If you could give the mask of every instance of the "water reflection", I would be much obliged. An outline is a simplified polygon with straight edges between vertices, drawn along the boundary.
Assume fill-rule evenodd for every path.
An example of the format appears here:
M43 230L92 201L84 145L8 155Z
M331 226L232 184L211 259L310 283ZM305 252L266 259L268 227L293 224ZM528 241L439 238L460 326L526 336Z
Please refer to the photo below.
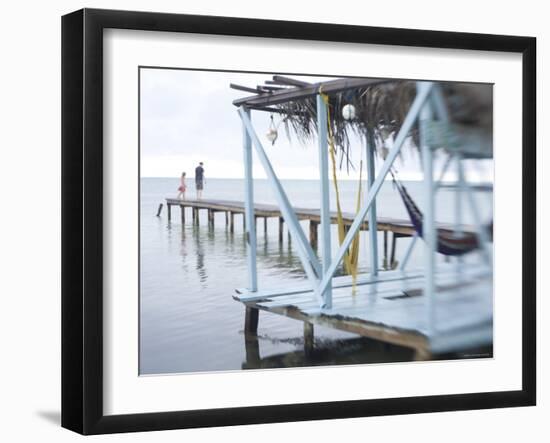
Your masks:
M283 340L244 332L245 350L246 359L242 364L241 369L258 369L288 367L301 367L331 365L376 363L399 362L412 361L414 352L410 349L362 338L363 337L337 340L315 339L313 348L307 347L303 338L296 338L284 339L285 342L301 346L301 349L271 355L262 357L260 342L279 342Z
M204 240L201 237L200 226L193 225L192 230L193 237L193 241L195 246L196 264L195 268L197 272L200 281L205 288L205 283L207 282L208 276L205 265L205 255L203 243Z

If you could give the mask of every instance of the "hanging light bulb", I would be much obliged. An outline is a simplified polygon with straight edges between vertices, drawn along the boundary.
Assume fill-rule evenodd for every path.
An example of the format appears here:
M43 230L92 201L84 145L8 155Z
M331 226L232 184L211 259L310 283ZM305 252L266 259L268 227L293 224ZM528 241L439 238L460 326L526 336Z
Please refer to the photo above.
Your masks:
M278 132L276 127L275 127L273 119L273 115L271 115L271 119L270 126L267 132L266 133L266 138L270 141L273 146L278 136Z
M345 120L351 120L355 119L356 115L356 110L353 104L346 104L342 109L342 115Z

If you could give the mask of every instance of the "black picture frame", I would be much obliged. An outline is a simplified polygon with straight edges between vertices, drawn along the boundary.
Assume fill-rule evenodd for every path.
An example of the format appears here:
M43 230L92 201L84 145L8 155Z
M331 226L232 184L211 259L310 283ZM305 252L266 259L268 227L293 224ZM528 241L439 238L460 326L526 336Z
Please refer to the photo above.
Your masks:
M62 20L62 426L83 434L94 434L339 418L524 406L536 405L536 100L536 38L525 37L371 27L173 14L83 9L64 16ZM107 416L103 412L103 321L102 276L103 258L102 197L103 191L102 148L103 126L103 30L108 28L310 40L508 52L521 54L523 71L522 168L523 221L522 242L522 390L493 392L299 404L291 404Z

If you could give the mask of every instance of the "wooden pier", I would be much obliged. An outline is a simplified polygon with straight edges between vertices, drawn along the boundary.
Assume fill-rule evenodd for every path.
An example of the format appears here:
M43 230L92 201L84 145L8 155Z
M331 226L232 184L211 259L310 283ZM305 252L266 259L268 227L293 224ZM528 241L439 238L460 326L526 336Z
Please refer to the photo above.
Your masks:
M215 213L221 212L225 214L225 224L232 233L235 228L235 215L242 215L242 225L245 229L245 206L243 201L218 200L214 199L188 200L183 200L172 198L166 198L168 219L172 220L172 207L179 207L181 222L186 223L186 208L191 208L191 222L199 225L199 211L203 210L207 211L209 226L215 226ZM377 231L384 232L384 268L391 267L395 262L396 247L397 239L404 237L410 237L416 233L410 220L381 217L377 217ZM277 205L254 203L254 220L263 219L263 225L264 233L267 233L267 219L272 218L278 219L278 235L279 241L283 241L284 229L284 220L281 212ZM316 248L318 244L318 229L321 219L320 210L309 208L294 208L298 220L305 220L309 222L309 240L312 247ZM343 212L343 222L346 227L351 226L355 217L354 213ZM331 214L331 224L337 224L337 214L334 210ZM388 238L388 233L392 233L391 252L388 260L389 243ZM366 219L361 226L361 230L369 230L369 223ZM439 223L437 227L454 228L450 225ZM162 213L162 203L158 208L157 217ZM474 229L465 225L464 231L468 232Z
M245 334L256 334L259 311L265 311L295 319L304 322L304 345L306 353L313 348L313 329L315 325L342 330L380 341L413 349L417 360L430 359L433 355L463 351L480 346L492 345L493 321L492 274L485 269L474 267L458 269L455 264L440 265L436 278L437 302L435 306L435 328L430 330L426 310L426 299L423 295L424 273L420 271L384 271L377 277L363 276L358 278L355 289L350 276L333 278L333 307L327 310L319 307L307 282L277 289L252 292L239 288L233 298L246 306Z
M262 290L251 292L246 289L237 289L234 299L243 303L245 307L245 334L249 337L257 332L260 311L269 312L302 321L304 325L304 352L310 353L314 346L314 325L338 329L388 343L413 349L417 360L429 359L435 354L463 351L476 346L490 346L492 342L492 273L484 266L469 267L465 264L447 263L438 265L435 281L437 301L435 305L436 328L430 331L426 305L427 301L423 294L426 274L421 271L390 270L395 268L396 240L401 237L411 237L416 233L411 221L391 218L377 217L377 230L384 233L383 271L376 276L360 275L354 285L350 276L333 277L332 282L333 304L331 309L321 309L309 283L292 281L292 285L278 289ZM166 203L169 221L174 206L179 207L182 224L186 222L186 208L190 208L192 223L199 225L199 210L207 210L209 226L214 226L216 212L225 212L225 226L234 233L235 214L242 214L243 229L245 229L245 202L222 200L183 200L167 198ZM264 231L267 236L267 219L276 218L279 224L278 237L282 242L284 221L280 209L275 205L254 203L254 220L264 219ZM321 217L319 210L308 208L293 208L299 221L309 221L309 241L316 249L318 241L317 232ZM353 222L355 214L343 213L344 226L349 227ZM392 233L391 258L388 259L388 233ZM331 212L331 224L337 224L337 212ZM361 230L369 230L369 224L366 219L361 226ZM473 232L473 227L463 226L463 232ZM448 224L438 223L437 227L452 229ZM163 210L160 204L157 215Z

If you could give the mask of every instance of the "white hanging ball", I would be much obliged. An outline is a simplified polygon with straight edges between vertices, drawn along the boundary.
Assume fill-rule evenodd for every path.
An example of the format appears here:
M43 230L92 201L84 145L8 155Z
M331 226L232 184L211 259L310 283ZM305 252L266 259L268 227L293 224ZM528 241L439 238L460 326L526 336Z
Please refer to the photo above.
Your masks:
M342 109L342 115L345 120L351 120L355 119L356 113L355 107L351 104L346 104Z
M266 137L273 145L278 136L278 133L276 129L272 128L271 128L267 131L266 136Z

